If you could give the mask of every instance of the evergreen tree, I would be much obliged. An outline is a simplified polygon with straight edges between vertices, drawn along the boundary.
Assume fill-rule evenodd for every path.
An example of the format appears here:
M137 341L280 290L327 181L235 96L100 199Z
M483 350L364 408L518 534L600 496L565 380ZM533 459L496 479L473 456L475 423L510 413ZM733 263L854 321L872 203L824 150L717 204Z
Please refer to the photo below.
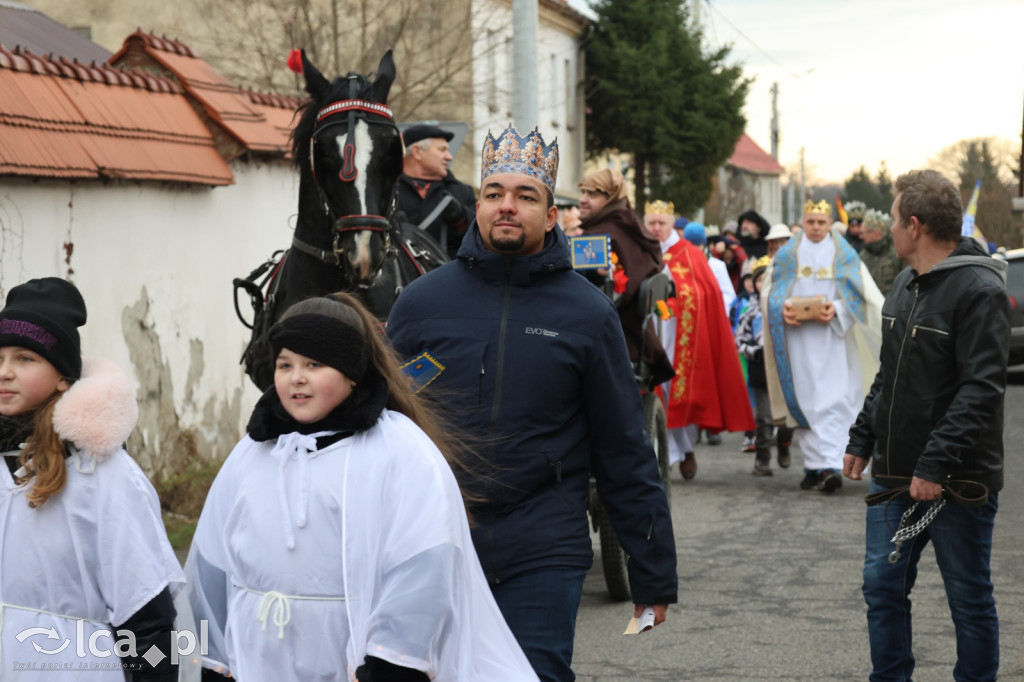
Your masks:
M893 192L893 181L890 175L885 162L883 161L879 170L877 178L877 184L879 200L879 205L874 208L889 214L894 199Z
M681 2L666 0L599 0L592 6L597 16L596 30L586 47L588 124L588 146L593 155L612 150L631 154L634 160L635 204L642 207L649 186L653 197L673 201L680 212L689 213L703 205L711 194L713 173L728 159L746 124L741 112L750 83L739 66L727 66L728 46L706 54L701 50L701 33L689 27L689 13Z
M844 182L844 201L851 201L855 200L863 202L869 208L880 209L879 187L863 165ZM890 202L890 207L886 207L886 212L891 206Z

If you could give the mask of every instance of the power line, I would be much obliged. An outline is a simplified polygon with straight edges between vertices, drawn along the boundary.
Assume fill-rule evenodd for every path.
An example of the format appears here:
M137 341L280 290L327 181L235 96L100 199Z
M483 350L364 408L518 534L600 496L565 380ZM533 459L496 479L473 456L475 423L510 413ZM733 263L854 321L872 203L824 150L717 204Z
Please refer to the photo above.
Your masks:
M781 68L793 78L800 79L804 74L798 74L794 72L758 45L753 39L748 36L732 22L716 7L711 2L711 0L704 0L709 7L717 13L720 18L724 21L738 34L748 42L759 52Z

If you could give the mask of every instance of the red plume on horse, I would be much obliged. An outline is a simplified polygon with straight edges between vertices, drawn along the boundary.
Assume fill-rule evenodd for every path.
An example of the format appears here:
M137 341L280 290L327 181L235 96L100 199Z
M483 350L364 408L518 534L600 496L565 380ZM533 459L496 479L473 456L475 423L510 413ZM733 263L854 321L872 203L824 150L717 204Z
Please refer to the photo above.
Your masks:
M425 232L398 223L394 216L396 184L402 171L403 144L387 98L396 73L390 50L384 55L373 79L351 72L330 82L307 58L304 50L293 50L288 58L288 68L303 76L310 99L299 109L300 117L292 133L293 156L300 175L298 217L291 246L279 260L272 258L245 278L235 279L236 313L254 332L243 357L247 373L262 390L272 383L273 363L266 337L269 327L290 304L308 297L345 290L357 293L380 319L385 319L404 284L447 260L443 250ZM255 312L251 326L238 311L237 291L240 287L248 292Z

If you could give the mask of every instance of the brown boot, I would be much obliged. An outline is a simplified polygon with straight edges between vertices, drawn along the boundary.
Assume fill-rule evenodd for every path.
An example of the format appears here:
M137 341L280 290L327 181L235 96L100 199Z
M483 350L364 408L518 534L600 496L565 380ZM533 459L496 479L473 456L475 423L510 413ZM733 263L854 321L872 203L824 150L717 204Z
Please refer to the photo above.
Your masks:
M690 480L695 477L697 469L697 463L693 452L687 452L683 461L680 462L679 467L683 479Z
M778 452L777 456L778 464L781 468L787 468L791 465L790 444L789 442L783 442L779 441L777 447Z
M756 476L771 476L773 473L770 465L771 455L769 448L760 448L756 450L754 467L751 473Z

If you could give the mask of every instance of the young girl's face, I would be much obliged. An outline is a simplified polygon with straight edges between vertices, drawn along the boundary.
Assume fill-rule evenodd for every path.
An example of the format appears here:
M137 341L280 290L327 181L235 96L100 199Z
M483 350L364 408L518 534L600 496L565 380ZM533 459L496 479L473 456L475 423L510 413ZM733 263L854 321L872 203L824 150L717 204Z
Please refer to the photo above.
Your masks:
M275 389L286 411L298 422L304 424L314 423L321 420L348 398L356 384L338 370L287 349L282 349L276 360L275 377Z
M0 347L0 415L13 416L30 413L51 398L55 393L67 390L69 384L49 361L33 351L17 346Z

